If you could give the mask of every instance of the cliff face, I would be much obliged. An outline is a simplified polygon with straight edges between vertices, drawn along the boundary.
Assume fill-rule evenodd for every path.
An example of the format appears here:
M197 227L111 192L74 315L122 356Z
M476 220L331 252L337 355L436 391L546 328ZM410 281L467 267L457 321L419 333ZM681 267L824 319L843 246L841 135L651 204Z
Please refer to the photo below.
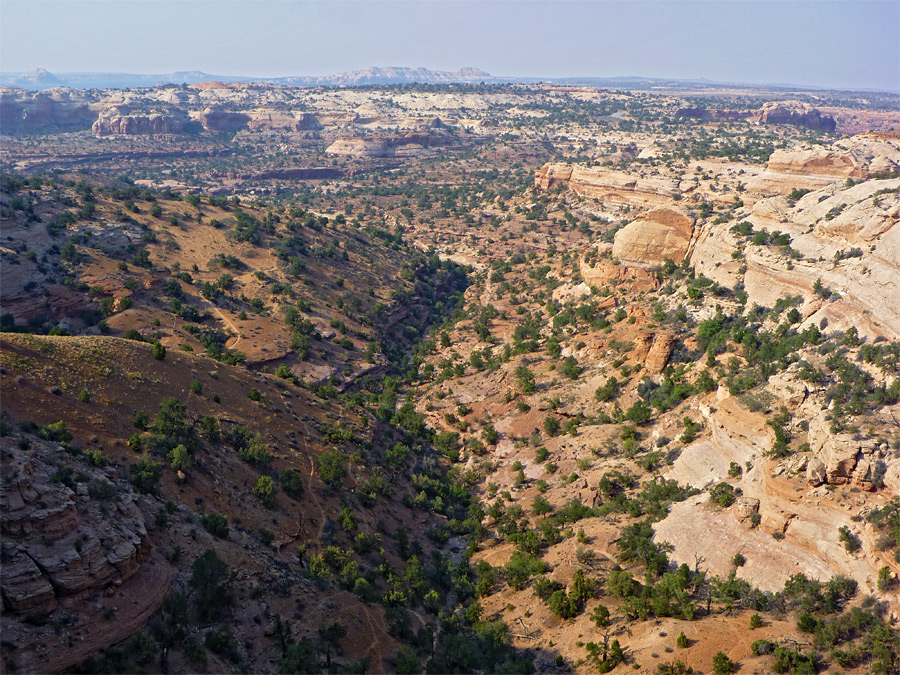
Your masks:
M536 173L535 185L543 190L551 189L561 184L579 195L614 203L641 206L654 206L670 204L679 191L678 183L674 180L660 177L642 178L623 172L598 167L588 168L563 164L546 164Z
M171 134L180 133L184 130L186 117L183 113L173 114L162 114L158 113L144 114L133 114L126 108L112 108L103 111L91 127L95 136Z
M754 122L766 124L789 124L804 127L813 130L834 132L836 128L836 123L833 117L821 114L819 110L806 104L801 104L789 107L778 103L766 103L750 120Z
M454 143L454 139L448 136L426 133L410 133L400 135L370 138L364 137L343 137L339 138L327 148L326 152L332 154L366 158L379 158L408 155L422 154L432 147L446 146Z
M0 133L7 135L48 133L87 130L96 118L96 114L91 108L87 97L63 88L34 92L11 87L1 87L0 92Z
M3 608L12 614L35 618L50 614L66 596L81 596L122 584L137 573L141 561L150 550L150 540L131 488L117 484L114 473L77 464L56 443L34 440L31 448L23 449L8 436L1 441L4 480L0 489L0 506L5 559L2 577Z
M817 109L804 103L784 104L771 102L763 105L761 109L754 111L722 110L693 107L678 109L675 116L699 119L706 121L730 121L745 120L758 124L787 124L804 127L812 130L834 132L836 128L836 122L834 118L828 115L824 115Z
M794 188L809 189L818 189L846 179L862 180L884 174L892 174L900 170L900 140L864 134L844 139L827 147L792 148L776 150L770 157L765 172L747 182L748 189L765 194L789 194Z
M236 113L206 108L197 118L204 128L211 131L228 132L235 132L246 128L250 120L250 116L243 113Z
M732 258L740 243L730 230L731 223L706 224L702 228L689 259L698 272L730 288L741 279L751 302L770 307L781 297L800 295L805 299L801 310L807 325L828 319L830 330L844 330L854 325L861 335L892 337L900 332L900 304L885 300L900 296L900 199L896 191L900 186L900 180L870 180L849 188L841 182L808 194L794 204L784 197L771 197L757 202L747 220L758 230L787 232L791 237L791 246L799 255L792 260L771 247L743 244L743 262ZM834 294L824 299L812 291L817 279ZM847 256L840 253L858 249L859 255ZM747 266L743 275L738 274L741 265Z

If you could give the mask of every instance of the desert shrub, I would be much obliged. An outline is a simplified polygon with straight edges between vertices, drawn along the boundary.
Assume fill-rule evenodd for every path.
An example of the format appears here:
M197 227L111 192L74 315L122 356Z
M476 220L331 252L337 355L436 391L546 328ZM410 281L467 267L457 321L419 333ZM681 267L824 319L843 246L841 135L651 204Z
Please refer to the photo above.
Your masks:
M302 477L298 471L289 469L285 469L281 473L279 477L282 489L287 495L293 499L298 500L303 496L304 488Z
M841 526L838 531L839 533L839 539L843 544L848 553L852 553L859 550L861 547L861 543L859 537L850 531L847 526Z
M323 482L332 487L339 484L346 471L347 456L339 450L335 449L329 449L322 452L319 457L319 475Z
M710 490L710 500L717 504L722 508L726 508L733 504L735 500L735 495L734 488L729 484L724 482L720 482Z
M542 560L528 553L520 551L515 551L512 555L510 560L504 567L504 571L508 582L511 587L517 590L523 589L528 580L531 576L544 573L549 569L549 565Z
M575 600L564 590L557 590L549 596L547 601L549 609L556 615L564 619L574 618L578 612L578 606Z
M162 473L163 465L159 462L153 461L149 457L145 457L141 461L131 465L129 471L131 476L130 480L133 485L138 491L150 494L156 494Z
M721 652L716 653L713 659L713 670L718 675L727 675L733 672L736 664L724 653L720 651Z
M166 355L166 349L164 345L157 341L153 344L152 351L152 355L154 359L159 360L164 360Z
M274 506L277 487L273 479L268 476L258 476L255 482L252 492L268 509Z
M560 583L552 580L544 576L536 576L532 582L532 588L536 596L545 601L554 593L564 588Z
M202 514L200 517L201 524L209 533L218 538L224 539L228 537L229 529L227 517L217 514Z
M230 587L230 580L231 574L227 566L212 549L208 549L197 558L192 565L189 583L194 592L195 607L199 617L204 621L214 621L218 619L231 603L232 599Z

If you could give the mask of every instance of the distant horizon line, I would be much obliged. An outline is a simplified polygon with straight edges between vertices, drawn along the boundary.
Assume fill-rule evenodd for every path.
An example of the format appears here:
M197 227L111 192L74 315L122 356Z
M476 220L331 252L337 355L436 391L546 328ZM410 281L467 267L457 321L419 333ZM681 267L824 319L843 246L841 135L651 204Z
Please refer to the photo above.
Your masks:
M724 81L702 77L666 77L643 75L575 75L553 76L529 75L494 75L477 67L466 66L453 70L435 70L422 66L373 66L336 72L326 75L307 75L301 74L272 76L216 74L197 69L176 70L168 72L90 71L52 71L39 67L26 71L7 71L0 68L0 86L20 86L11 81L45 74L55 79L69 77L84 78L88 77L101 78L127 77L164 80L176 76L190 76L190 82L162 81L140 85L93 87L85 88L133 88L221 81L231 84L248 83L261 83L282 84L286 81L309 82L292 86L321 86L342 87L365 86L392 86L400 84L555 84L588 84L593 82L640 81L685 84L699 84L717 87L739 87L793 89L811 91L858 92L900 95L900 86L894 90L869 87L848 87L776 82ZM352 84L328 84L328 80L334 80L343 76L361 75L367 71L398 71L407 73L424 71L442 77L443 81L414 80ZM35 88L39 90L57 87L82 88L62 82ZM452 76L467 75L465 79L452 80Z

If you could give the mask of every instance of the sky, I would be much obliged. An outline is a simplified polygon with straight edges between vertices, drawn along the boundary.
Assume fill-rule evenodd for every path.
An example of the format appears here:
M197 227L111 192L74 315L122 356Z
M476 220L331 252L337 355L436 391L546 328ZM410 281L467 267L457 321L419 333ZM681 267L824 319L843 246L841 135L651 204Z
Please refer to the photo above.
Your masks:
M531 2L523 0L321 0L315 2L288 0L0 0L0 71L29 71L41 66L53 73L80 72L163 73L198 70L211 74L262 77L330 74L376 66L403 66L450 70L470 65L499 76L567 77L637 76L767 84L784 83L832 88L900 91L900 0L544 0Z

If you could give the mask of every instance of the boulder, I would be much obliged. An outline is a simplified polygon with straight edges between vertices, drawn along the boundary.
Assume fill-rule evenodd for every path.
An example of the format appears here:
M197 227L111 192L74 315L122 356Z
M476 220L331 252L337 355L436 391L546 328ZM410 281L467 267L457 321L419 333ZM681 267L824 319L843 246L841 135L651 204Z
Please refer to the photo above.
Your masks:
M744 497L737 500L734 510L736 517L740 520L744 520L752 518L753 515L759 513L760 504L760 500L755 498Z
M813 486L819 486L825 483L827 478L826 466L824 462L818 458L814 458L807 464L807 482Z
M686 210L676 207L658 207L644 213L616 233L613 248L613 255L628 266L649 267L663 264L667 259L679 263L689 254L694 233L695 218Z

